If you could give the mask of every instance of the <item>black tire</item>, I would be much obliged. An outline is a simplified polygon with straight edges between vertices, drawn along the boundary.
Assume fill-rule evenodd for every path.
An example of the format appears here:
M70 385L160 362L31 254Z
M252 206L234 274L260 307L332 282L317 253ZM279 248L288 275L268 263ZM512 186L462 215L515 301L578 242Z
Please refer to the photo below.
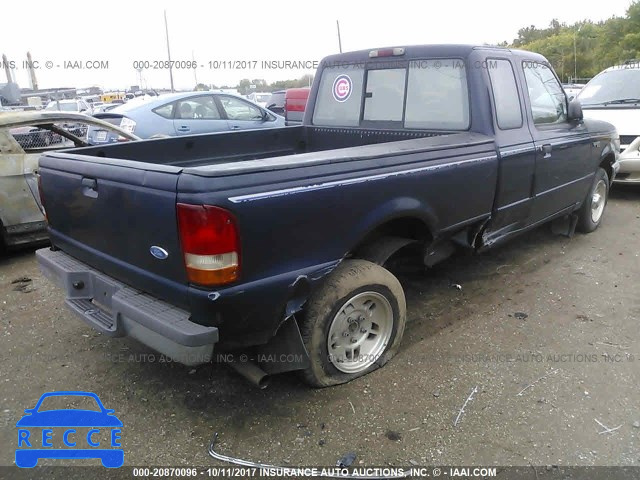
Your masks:
M598 168L592 184L580 210L579 209L577 228L580 232L589 233L595 231L602 221L608 200L609 188L609 178L607 173L603 168ZM602 191L604 191L602 202L602 210L597 218L594 220L593 216L594 204L594 196L599 189L602 197Z
M311 366L301 372L305 382L314 387L324 387L342 384L369 373L385 365L397 352L404 333L406 322L406 303L403 289L396 277L379 265L363 260L345 260L325 281L323 285L311 296L304 310L300 328L303 340L311 361ZM360 294L381 295L387 301L392 313L391 333L382 350L367 368L355 373L346 373L337 369L330 359L328 340L330 328L338 313L343 310L347 301Z

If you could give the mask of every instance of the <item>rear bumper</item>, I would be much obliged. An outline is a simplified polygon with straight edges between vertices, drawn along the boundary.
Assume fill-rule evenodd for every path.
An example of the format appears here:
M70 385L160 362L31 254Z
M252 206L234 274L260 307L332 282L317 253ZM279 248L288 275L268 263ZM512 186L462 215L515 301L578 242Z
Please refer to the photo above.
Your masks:
M212 357L214 346L218 341L219 336L217 327L204 326L190 321L188 312L133 288L88 266L60 250L53 251L47 247L36 252L37 261L43 274L62 288L65 293L67 306L83 320L99 332L115 337L129 336L180 363L187 365L196 365L209 362Z

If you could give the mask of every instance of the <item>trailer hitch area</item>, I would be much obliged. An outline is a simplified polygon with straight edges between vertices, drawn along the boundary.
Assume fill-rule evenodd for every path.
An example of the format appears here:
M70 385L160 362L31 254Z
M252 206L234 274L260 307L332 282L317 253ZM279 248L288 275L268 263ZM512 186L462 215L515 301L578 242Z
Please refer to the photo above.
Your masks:
M216 452L214 448L218 437L217 431L213 436L209 445L208 452L211 457L217 460L245 467L274 470L278 472L283 476L292 477L296 477L302 467L293 467L279 466L250 461L232 457ZM328 467L327 472L322 475L323 478L354 479L377 480L408 478L410 475L410 468L402 468L403 474L398 476L365 476L341 472L345 470L344 468Z

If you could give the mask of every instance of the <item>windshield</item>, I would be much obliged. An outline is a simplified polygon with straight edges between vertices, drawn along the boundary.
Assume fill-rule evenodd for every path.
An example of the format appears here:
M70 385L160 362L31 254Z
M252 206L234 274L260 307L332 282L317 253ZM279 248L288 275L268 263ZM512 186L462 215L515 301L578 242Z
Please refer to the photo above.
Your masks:
M267 102L271 95L269 94L257 94L255 98L256 98L255 102Z
M57 102L55 101L48 104L45 110L54 111L59 111L74 112L78 111L76 102Z
M583 106L597 105L629 99L640 99L640 68L622 68L601 73L591 80L584 88L577 97Z

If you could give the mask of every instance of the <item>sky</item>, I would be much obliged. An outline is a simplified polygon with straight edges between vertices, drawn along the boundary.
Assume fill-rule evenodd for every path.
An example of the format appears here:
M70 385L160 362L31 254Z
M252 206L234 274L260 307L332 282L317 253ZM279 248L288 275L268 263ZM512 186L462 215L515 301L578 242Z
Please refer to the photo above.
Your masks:
M108 89L124 89L136 84L148 88L166 88L170 86L169 71L160 63L167 60L164 18L165 9L167 14L172 58L178 68L173 69L175 89L193 89L196 83L236 85L242 78L264 78L267 82L297 78L306 73L313 73L314 65L327 55L339 52L336 23L339 19L343 51L416 44L441 43L491 44L515 39L519 28L531 25L545 29L554 18L569 24L586 19L597 21L624 14L632 0L609 0L605 2L580 2L549 0L519 2L502 0L429 2L399 0L387 1L336 0L208 1L181 0L82 2L32 0L28 2L13 1L3 2L0 29L0 51L15 63L14 76L21 87L30 87L28 74L23 65L28 50L38 65L36 76L40 88L99 86ZM263 68L264 63L272 60L304 62L311 69ZM6 82L4 73L0 69L0 82ZM189 68L195 59L196 71ZM147 67L139 73L135 66Z

